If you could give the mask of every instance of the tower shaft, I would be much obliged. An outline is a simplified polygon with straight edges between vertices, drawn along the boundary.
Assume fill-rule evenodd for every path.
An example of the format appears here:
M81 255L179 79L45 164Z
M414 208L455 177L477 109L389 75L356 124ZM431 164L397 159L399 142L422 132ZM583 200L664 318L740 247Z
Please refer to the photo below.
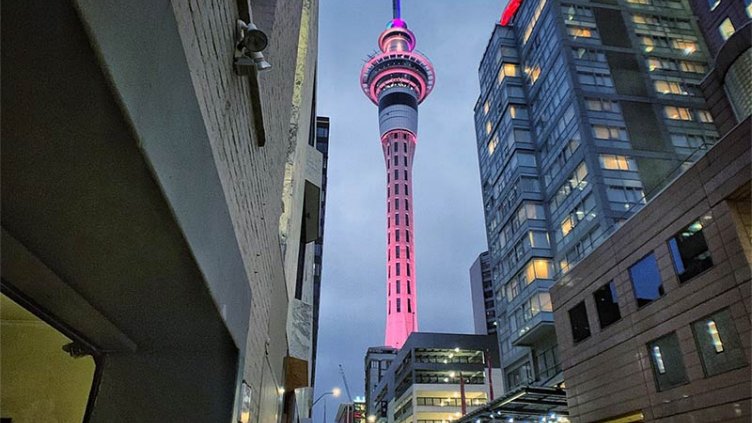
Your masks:
M381 52L370 57L361 73L361 86L364 92L379 108L379 128L387 175L387 287L385 344L394 348L401 348L409 335L417 329L417 287L415 273L412 167L417 142L418 106L430 93L434 84L434 70L429 60L415 51L415 37L401 18L400 0L393 0L393 19L378 39Z

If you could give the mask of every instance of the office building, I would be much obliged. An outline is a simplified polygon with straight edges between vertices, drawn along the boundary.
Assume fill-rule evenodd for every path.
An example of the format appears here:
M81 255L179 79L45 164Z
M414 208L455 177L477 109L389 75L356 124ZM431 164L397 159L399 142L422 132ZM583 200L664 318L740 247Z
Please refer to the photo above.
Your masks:
M376 387L380 384L396 355L399 350L389 347L370 347L365 357L365 396L366 412L368 416L386 413L385 403L375 402Z
M379 109L380 140L386 166L387 208L387 289L385 345L399 349L411 333L417 330L417 286L415 270L415 238L413 208L412 166L417 143L418 105L425 100L433 88L435 76L431 62L415 50L416 37L401 17L400 0L393 0L393 18L379 37L378 41L380 52L370 55L361 71L360 82L364 93Z
M410 422L414 423L430 421L438 422L456 420L464 414L484 405L496 395L502 395L501 374L498 366L499 358L495 335L454 334L413 332L394 358L375 390L368 399L369 413L374 410L368 417L375 421L394 423Z
M476 260L470 268L470 280L474 327L476 334L496 334L496 322L493 290L488 252L483 252Z
M668 421L725 422L749 422L752 418L752 384L750 380L752 348L750 334L752 239L750 117L724 137L704 156L624 224L556 284L551 291L571 422L664 422Z
M479 69L481 94L474 109L483 198L505 387L509 390L526 385L559 385L562 381L549 290L556 278L564 274L638 209L717 140L717 132L699 86L707 67L708 54L690 10L682 0L618 0L574 2L542 0L510 1L491 37Z
M14 421L255 422L301 421L309 417L311 382L311 288L307 275L297 296L298 262L318 237L322 156L312 145L318 1L216 1L194 7L185 2L138 0L123 2L32 0L2 3L2 271L2 408L0 418ZM259 57L238 36L238 20L254 23L267 36L268 44ZM305 269L314 264L304 256Z

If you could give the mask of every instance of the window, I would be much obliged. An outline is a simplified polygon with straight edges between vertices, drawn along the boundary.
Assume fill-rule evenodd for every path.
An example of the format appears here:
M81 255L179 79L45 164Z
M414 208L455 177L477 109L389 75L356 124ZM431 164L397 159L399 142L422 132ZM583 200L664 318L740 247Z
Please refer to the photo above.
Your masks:
M618 127L599 125L593 125L593 134L596 139L605 140L624 141L628 140L627 136L626 129L622 127Z
M721 0L707 0L708 4L709 10L713 11L716 7L720 4Z
M498 135L494 135L491 139L488 144L488 155L491 156L495 151L498 144L499 138L498 140Z
M657 390L662 391L682 385L688 382L678 339L674 332L668 335L653 341L648 344L648 348L651 359Z
M723 40L727 40L735 33L735 29L730 19L726 17L721 23L718 28L718 29Z
M602 169L613 170L634 171L638 170L635 162L632 158L625 156L617 155L601 154L599 158Z
M708 111L704 110L698 110L696 111L697 117L699 122L708 123L712 123L713 121L712 115Z
M621 317L615 285L613 281L612 281L595 291L594 298L601 328L607 327L619 320Z
M691 112L688 108L673 106L665 106L664 109L665 116L669 119L674 120L680 120L689 121L693 120Z
M401 293L401 285L400 281L396 281L396 293L399 294Z
M752 0L744 0L745 2L745 7L746 13L749 18L752 18Z
M395 225L399 225L400 224L399 213L395 214ZM398 256L399 258L399 255Z
M595 30L590 28L585 27L573 26L568 26L567 29L569 36L574 39L581 38L593 38Z
M684 282L690 279L713 266L712 260L703 232L703 226L700 220L698 220L685 227L670 239L669 238L668 244L675 270L680 282Z
M396 276L400 276L401 274L400 269L401 271L400 263L396 263Z
M401 312L401 300L402 299L398 298L396 300L396 312Z
M411 294L411 283L409 279L407 282L407 293L410 294Z
M675 81L659 80L655 80L654 85L656 92L661 94L668 95L688 95L688 92L684 89L680 83Z
M654 253L650 253L629 268L629 272L635 297L638 307L646 305L664 295L664 290L660 276L656 258Z
M583 301L568 311L569 316L573 340L576 343L588 338L591 334L589 326L587 313L584 301Z
M498 75L498 81L499 85L506 77L515 77L519 76L519 69L518 65L511 63L506 63L501 66Z
M612 209L624 211L643 204L646 202L644 193L641 186L627 186L607 185L607 196Z
M411 300L409 297L407 300L408 309L408 313L412 313Z
M705 376L712 376L745 366L746 360L742 344L733 322L733 318L729 310L725 309L692 323L692 328L694 337L704 370Z

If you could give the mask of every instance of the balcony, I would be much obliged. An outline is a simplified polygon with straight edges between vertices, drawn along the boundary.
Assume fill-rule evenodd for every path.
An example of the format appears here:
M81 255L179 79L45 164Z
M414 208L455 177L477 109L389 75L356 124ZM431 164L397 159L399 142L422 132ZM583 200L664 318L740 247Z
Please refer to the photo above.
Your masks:
M555 332L552 312L541 312L525 323L523 327L519 328L513 336L511 342L513 346L532 346L544 339L555 336Z

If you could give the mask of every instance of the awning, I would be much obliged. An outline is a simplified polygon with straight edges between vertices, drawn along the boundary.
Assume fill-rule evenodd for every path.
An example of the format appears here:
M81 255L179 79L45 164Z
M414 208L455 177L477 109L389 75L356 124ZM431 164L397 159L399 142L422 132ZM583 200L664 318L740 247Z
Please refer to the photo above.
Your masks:
M475 410L456 421L458 423L475 423L488 422L492 420L496 421L520 423L525 422L561 422L569 422L565 390L554 387L545 387L523 386L514 390L480 408Z

